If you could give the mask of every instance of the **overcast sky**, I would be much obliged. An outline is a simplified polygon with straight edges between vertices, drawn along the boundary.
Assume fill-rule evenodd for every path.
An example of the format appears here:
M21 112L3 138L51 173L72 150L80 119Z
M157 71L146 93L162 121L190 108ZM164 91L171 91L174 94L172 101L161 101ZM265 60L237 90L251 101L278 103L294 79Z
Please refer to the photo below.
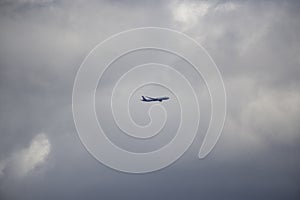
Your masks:
M300 43L300 3L296 1L138 1L91 1L21 0L11 1L1 0L0 6L0 199L29 199L180 199L300 199L300 193ZM122 173L102 165L89 154L79 140L72 117L72 89L76 73L85 56L100 42L113 34L128 29L145 26L155 26L169 28L184 32L203 45L217 64L223 77L227 93L227 118L221 138L211 153L204 160L199 160L197 156L209 115L208 94L201 80L192 84L199 89L197 94L201 101L203 119L200 125L199 136L188 151L176 162L165 169L151 173L139 175ZM131 150L145 151L160 146L171 137L178 124L176 102L166 106L173 112L163 133L172 135L158 139L148 146L144 143L130 145L126 138L118 139L117 130L112 132L110 136L113 141ZM101 98L107 89L113 87L113 80L118 76L116 68L103 79L97 98L100 104L97 110L99 119L107 120L105 107L101 107ZM138 123L144 124L148 119L141 107L131 102L133 117ZM165 94L159 88L143 88L154 96L153 90ZM131 60L130 55L127 59L119 61L119 65L124 65ZM138 53L134 56L141 59L136 62L143 62L142 55ZM153 57L159 57L153 52L145 52ZM167 60L168 56L161 53L158 55ZM104 123L108 130L113 124Z

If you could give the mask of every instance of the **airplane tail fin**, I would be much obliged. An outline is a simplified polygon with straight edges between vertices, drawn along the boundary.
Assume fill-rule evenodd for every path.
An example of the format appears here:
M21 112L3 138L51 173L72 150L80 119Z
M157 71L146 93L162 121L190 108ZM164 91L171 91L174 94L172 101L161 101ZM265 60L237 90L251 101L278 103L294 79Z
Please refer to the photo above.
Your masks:
M143 95L142 97L142 100L145 101L146 101L146 99Z

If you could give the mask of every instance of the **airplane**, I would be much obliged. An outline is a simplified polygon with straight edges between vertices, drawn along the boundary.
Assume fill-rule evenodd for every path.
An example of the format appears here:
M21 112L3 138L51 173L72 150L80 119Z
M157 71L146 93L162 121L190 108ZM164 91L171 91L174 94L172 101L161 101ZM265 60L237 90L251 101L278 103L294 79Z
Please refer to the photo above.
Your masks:
M148 102L158 101L161 102L164 100L168 100L170 98L168 97L163 97L155 98L147 96L146 97L144 96L143 95L141 101Z

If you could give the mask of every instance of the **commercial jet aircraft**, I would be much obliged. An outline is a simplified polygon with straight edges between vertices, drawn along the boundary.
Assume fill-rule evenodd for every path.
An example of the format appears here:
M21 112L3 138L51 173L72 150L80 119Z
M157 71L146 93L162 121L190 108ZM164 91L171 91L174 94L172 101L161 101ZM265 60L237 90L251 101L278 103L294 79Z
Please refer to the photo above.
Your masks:
M164 100L168 100L170 98L168 97L161 97L155 98L147 96L142 96L142 97L141 101L148 102L158 101L161 102Z

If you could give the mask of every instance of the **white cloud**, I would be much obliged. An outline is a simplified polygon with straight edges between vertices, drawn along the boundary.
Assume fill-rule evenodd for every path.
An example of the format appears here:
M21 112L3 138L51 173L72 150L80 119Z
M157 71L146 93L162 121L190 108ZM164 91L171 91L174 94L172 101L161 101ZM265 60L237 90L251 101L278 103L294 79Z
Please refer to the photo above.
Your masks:
M51 146L50 142L45 134L37 134L32 140L29 146L29 147L20 150L16 152L10 157L8 159L0 161L0 176L6 173L6 170L12 173L12 175L19 177L25 176L26 175L31 171L45 162L50 152Z
M232 2L224 2L226 3L217 4L215 8L215 11L223 11L227 12L235 10L240 6L236 3Z
M295 91L286 91L282 92L262 90L258 92L258 96L245 107L242 113L242 120L243 126L247 126L245 128L252 130L252 133L259 137L265 137L269 139L289 142L299 136L298 129L299 131L299 127L296 123L299 121L300 107L300 96L299 92Z
M211 13L213 14L217 12L230 12L235 10L240 6L236 3L230 2L219 3L214 1L181 1L179 2L175 1L177 2L171 4L171 10L173 17L174 21L180 25L184 30L192 28L198 24L201 19L205 17Z
M179 2L181 3L176 3L173 5L172 6L172 13L175 21L181 23L186 26L192 26L196 24L198 20L199 17L204 17L202 16L206 15L211 5L209 2L197 2L199 3L193 2Z

